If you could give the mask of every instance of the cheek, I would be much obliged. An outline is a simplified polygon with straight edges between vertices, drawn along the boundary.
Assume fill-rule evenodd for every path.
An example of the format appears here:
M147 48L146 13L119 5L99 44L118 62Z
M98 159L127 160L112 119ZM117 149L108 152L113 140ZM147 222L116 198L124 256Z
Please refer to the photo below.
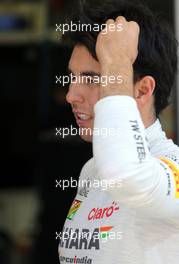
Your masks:
M98 102L100 98L99 87L96 87L95 91L94 89L93 92L90 96L89 94L88 101L89 99L89 104L90 106L94 106L97 102L97 100Z

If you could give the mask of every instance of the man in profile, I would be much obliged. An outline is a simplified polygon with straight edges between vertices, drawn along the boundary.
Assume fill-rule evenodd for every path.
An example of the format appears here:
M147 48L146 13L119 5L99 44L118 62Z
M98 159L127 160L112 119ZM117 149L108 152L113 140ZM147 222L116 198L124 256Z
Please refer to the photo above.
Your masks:
M66 98L71 105L77 123L82 131L81 136L84 140L92 142L93 148L93 156L84 166L81 172L79 182L86 180L89 184L82 186L80 184L74 201L67 217L59 246L59 257L61 263L125 264L177 264L179 257L179 148L172 141L168 139L163 131L158 117L160 112L168 105L177 69L177 43L169 27L142 4L135 1L112 0L87 3L83 1L79 14L73 22L92 25L96 24L101 25L105 23L106 27L99 32L91 31L86 32L76 31L69 34L74 46L69 65L69 70L72 76L78 76L78 83L71 82ZM101 79L105 76L109 80L105 85L96 81L97 77ZM90 133L94 131L101 131L105 128L109 133L104 136L99 133ZM104 191L101 184L95 184L104 182L108 184ZM80 78L86 76L86 82L80 82Z

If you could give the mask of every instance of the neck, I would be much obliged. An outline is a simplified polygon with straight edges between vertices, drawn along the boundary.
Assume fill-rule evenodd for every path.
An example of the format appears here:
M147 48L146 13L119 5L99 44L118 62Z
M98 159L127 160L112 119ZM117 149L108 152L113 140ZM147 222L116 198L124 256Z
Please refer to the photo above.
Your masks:
M140 112L141 113L141 117L145 128L147 128L151 126L157 119L154 108L152 106L151 108Z
M156 116L151 116L150 118L143 120L144 126L146 128L150 127L156 120L157 119Z

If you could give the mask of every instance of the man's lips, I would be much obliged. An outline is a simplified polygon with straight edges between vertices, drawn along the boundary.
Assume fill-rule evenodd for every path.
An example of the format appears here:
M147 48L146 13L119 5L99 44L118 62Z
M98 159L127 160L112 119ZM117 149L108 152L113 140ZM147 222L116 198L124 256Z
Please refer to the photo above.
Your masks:
M80 112L73 110L74 115L77 123L79 125L85 125L92 117L88 114L81 112Z

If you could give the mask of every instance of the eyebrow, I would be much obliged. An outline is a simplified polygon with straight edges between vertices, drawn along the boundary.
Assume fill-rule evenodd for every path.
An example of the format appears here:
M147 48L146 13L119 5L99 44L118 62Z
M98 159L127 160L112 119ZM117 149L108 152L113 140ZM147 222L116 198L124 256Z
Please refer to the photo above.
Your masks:
M96 72L92 71L83 71L85 72L80 72L80 76L95 77L96 76L100 77L100 74ZM71 69L68 69L68 74L72 74L75 75Z

